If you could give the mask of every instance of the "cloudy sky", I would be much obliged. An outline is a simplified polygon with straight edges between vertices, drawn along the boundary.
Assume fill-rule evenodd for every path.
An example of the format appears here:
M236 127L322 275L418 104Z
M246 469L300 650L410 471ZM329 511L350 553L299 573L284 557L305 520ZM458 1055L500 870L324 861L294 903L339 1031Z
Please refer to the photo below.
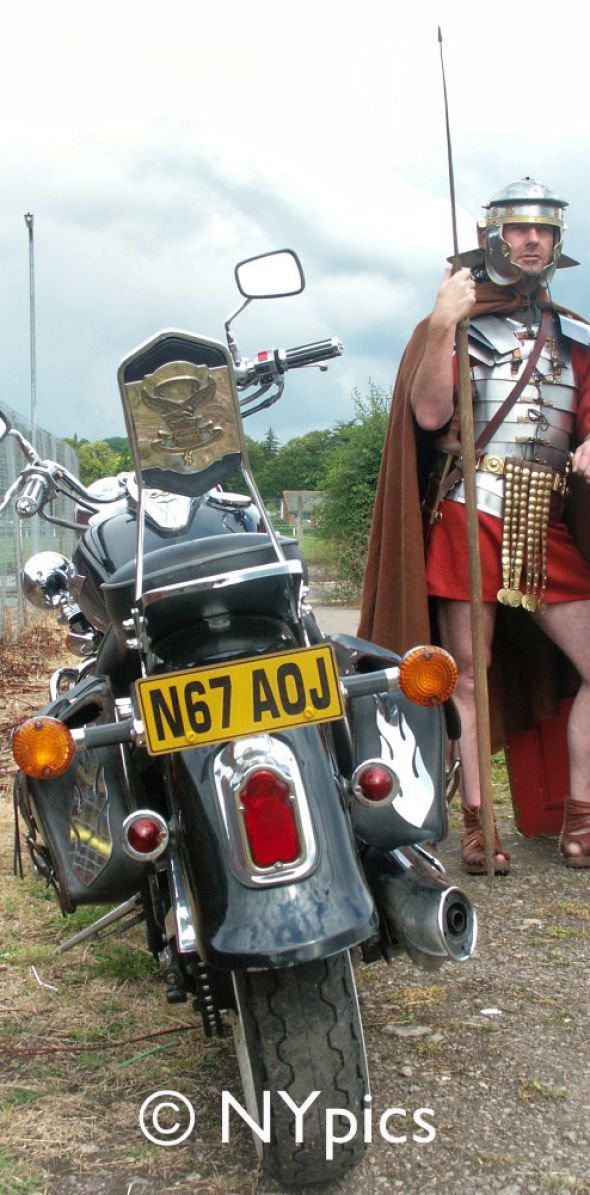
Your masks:
M586 81L590 6L569 1L500 8L464 0L424 0L395 7L390 0L299 0L295 5L269 0L166 0L104 0L93 6L80 0L2 0L0 249L2 265L0 398L26 415L30 406L28 243L24 212L35 215L38 422L58 433L97 438L124 432L116 384L117 364L132 348L161 328L175 326L222 339L224 318L237 302L232 266L239 258L288 245L297 249L304 263L308 288L300 297L251 305L235 327L243 353L339 335L346 354L324 374L308 370L290 375L282 403L247 423L248 433L261 438L271 422L281 441L351 416L353 389L365 390L370 379L389 387L408 332L429 307L452 246L437 26L442 25L452 121L461 249L473 248L479 205L504 183L528 173L539 178L569 199L567 251L582 262L582 269L559 274L553 293L590 316L590 219Z

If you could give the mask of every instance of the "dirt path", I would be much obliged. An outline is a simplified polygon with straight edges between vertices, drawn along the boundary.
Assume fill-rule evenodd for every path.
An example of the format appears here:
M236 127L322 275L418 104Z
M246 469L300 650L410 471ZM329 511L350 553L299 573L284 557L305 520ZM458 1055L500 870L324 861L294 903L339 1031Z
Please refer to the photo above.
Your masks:
M451 881L464 887L476 904L481 926L476 958L433 975L418 972L407 959L362 968L357 972L372 1080L374 1142L362 1165L337 1188L340 1192L469 1195L474 1192L583 1194L590 1192L590 875L561 867L553 840L527 840L515 833L506 789L501 784L496 794L501 828L513 857L512 875L493 884L463 876L459 867L457 821L441 851ZM0 1061L0 1195L162 1195L166 1193L277 1192L277 1187L258 1173L248 1131L233 1124L230 1144L221 1144L221 1091L241 1097L231 1040L206 1041L186 1005L166 1007L160 982L143 948L141 932L56 957L54 945L94 916L88 909L75 914L73 927L64 922L43 885L29 874L22 882L11 877L12 811L7 798L0 805ZM185 1093L195 1108L196 1124L190 1142L172 1150L148 1144L137 1126L142 1101L161 1088ZM16 707L34 703L36 678L18 667L0 693L0 723L7 727ZM426 1107L437 1137L427 1145L412 1141L412 1112ZM394 1144L379 1136L379 1117L389 1108L407 1109L406 1122L398 1115L389 1120L389 1130L409 1140ZM319 621L335 620L340 630L354 630L356 613L333 610ZM38 675L47 653L42 648L26 657ZM142 1035L176 1031L147 1039Z

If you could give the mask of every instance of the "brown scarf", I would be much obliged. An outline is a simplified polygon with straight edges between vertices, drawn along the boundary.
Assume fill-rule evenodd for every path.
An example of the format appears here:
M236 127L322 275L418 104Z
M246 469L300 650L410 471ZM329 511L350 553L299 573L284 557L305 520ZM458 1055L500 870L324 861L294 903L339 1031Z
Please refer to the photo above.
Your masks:
M391 412L378 483L364 580L359 635L401 654L416 644L436 641L437 634L426 592L420 495L426 482L438 434L418 429L408 400L416 372L422 359L428 328L428 319L418 324L402 357L393 394ZM549 642L524 611L499 608L490 682L493 745L498 746L505 740L506 729L521 729L557 712L560 695L572 691L575 683L562 655ZM476 286L476 304L471 315L509 313L523 308L523 296L512 288L482 282ZM586 532L579 546L590 561L590 494L585 484L574 478L574 513ZM569 314L574 313L551 302L545 291L534 296L536 304ZM582 503L586 513L580 518Z

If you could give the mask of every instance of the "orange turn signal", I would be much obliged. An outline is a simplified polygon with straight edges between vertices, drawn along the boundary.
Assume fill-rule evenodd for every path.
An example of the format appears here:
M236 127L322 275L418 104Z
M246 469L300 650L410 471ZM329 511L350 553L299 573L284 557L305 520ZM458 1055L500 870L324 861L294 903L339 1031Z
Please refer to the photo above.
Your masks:
M415 703L425 706L442 704L450 698L455 688L458 672L457 666L452 656L442 648L434 646L421 646L411 650L403 657L400 667L399 683L402 692L407 698Z
M28 776L39 779L51 779L64 773L71 764L75 751L74 741L68 727L57 719L45 716L39 716L27 720L18 727L12 738L12 753L18 767Z

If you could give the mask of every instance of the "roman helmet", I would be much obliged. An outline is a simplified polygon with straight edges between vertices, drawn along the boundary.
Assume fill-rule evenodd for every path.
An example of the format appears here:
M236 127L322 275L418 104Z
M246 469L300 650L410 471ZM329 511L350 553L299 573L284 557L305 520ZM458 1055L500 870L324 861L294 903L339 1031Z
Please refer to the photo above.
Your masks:
M568 204L543 184L528 176L509 184L495 194L484 208L486 215L477 225L479 247L484 251L486 272L491 281L502 286L526 282L526 274L510 260L511 248L503 236L503 224L534 224L547 225L555 228L553 258L538 277L531 278L531 290L540 285L547 287L557 267L579 264L562 254L563 236L566 229L563 212Z

